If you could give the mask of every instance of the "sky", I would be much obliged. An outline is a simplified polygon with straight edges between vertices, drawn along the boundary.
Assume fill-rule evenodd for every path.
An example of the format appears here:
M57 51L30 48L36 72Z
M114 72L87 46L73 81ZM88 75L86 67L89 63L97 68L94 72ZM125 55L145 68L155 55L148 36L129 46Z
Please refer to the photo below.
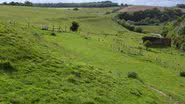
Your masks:
M179 3L185 4L185 0L111 0L111 1L119 3L135 4L136 5L147 5L162 6L173 6L177 4L181 4ZM87 2L102 1L106 1L104 0L29 0L29 1L37 3L50 2L55 2L53 3L60 2ZM4 2L7 1L5 2L15 1L19 2L23 2L26 0L0 0L0 2Z

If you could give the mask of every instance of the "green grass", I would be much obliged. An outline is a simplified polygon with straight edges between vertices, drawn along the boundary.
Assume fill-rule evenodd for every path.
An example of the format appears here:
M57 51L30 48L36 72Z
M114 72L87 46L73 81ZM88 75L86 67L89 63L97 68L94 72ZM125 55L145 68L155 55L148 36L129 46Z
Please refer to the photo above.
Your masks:
M149 33L155 33L160 34L162 31L163 26L161 25L157 26L153 25L155 26L151 26L145 25L147 26L140 26L143 30L144 32Z
M110 18L116 14L105 15L106 12L112 10L112 8L98 8L90 9L86 8L75 11L67 9L32 8L22 7L18 7L0 6L0 12L0 65L0 103L5 104L173 104L178 101L181 104L185 103L185 79L179 76L179 72L182 71L185 66L185 54L173 48L153 49L147 49L143 47L141 38L147 34L142 34L131 32L120 26ZM67 26L67 31L62 33L56 32L56 36L51 35L52 31L45 31L41 30L41 25L57 26L60 25L63 29ZM80 31L76 33L70 32L68 29L72 21L77 21L80 25ZM140 79L132 79L127 77L128 72L136 72ZM17 21L14 25L10 21ZM166 96L158 92L160 91L166 94ZM28 20L33 27L27 24Z

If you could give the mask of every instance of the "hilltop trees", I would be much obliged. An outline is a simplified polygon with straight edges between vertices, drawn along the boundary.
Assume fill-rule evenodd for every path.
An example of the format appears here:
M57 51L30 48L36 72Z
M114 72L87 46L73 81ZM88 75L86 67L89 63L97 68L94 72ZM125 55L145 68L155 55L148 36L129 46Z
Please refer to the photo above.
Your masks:
M181 8L185 8L185 4L177 4L176 7Z
M9 4L6 2L1 3L4 5L5 5Z
M4 2L1 4L6 5L19 6L33 6L33 3L29 1L25 1L24 3L11 1L12 2L6 3L8 2Z
M29 1L25 1L24 4L26 6L33 6L33 3Z
M122 13L121 13L118 15L116 16L121 20L125 19L123 20L128 21L132 21L133 24L138 25L142 25L157 24L173 20L177 19L177 18L182 16L185 15L181 10L177 9L166 9L163 11L158 10L160 9L155 8L151 10L139 11L131 13L126 12Z
M8 3L6 2L5 2L1 4L6 5L21 6L29 6L44 7L92 7L90 8L97 7L115 7L119 6L118 3L114 3L111 1L106 1L96 2L80 3L33 3L29 1L25 1L24 3L19 2L15 2L13 1Z
M38 3L34 4L34 6L41 7L111 7L120 6L116 3L114 3L110 1L103 1L99 2L95 2L81 3Z

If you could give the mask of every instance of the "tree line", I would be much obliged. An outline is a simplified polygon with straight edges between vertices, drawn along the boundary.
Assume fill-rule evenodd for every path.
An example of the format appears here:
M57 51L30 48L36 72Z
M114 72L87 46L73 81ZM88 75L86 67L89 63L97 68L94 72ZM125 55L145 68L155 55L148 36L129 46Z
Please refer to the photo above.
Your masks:
M185 15L180 9L171 9L167 8L163 11L159 10L158 8L154 8L154 9L142 11L138 11L130 13L131 12L126 12L118 14L117 17L118 19L127 21L128 22L135 25L145 25L154 24L158 24L170 21L177 19L177 18L182 16Z
M33 6L33 3L29 1L25 1L24 3L11 1L12 2L3 2L2 5L6 5L19 6Z
M177 48L182 50L185 51L185 16L178 18L176 21L172 22L170 22L164 26L162 34L164 37L168 37L172 39L173 41L173 45Z
M181 8L185 8L185 4L177 4L176 7Z
M28 6L43 7L116 7L120 5L118 3L114 3L111 1L107 1L95 2L79 3L34 3L27 1L23 2L25 3L17 2L13 2L13 1L8 3L6 2L5 2L1 4L6 5L21 6Z

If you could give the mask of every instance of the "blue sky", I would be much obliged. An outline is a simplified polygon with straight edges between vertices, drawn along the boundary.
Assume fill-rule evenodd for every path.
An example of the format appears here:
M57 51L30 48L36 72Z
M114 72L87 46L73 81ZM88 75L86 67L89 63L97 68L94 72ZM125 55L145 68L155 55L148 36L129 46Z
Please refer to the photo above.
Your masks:
M132 4L143 5L148 5L163 6L171 6L181 3L185 4L185 0L112 0L113 2L124 3ZM30 0L28 1L37 2L89 2L98 1L102 1L100 0ZM2 2L7 1L5 2L14 1L23 2L26 0L0 0L0 2Z

